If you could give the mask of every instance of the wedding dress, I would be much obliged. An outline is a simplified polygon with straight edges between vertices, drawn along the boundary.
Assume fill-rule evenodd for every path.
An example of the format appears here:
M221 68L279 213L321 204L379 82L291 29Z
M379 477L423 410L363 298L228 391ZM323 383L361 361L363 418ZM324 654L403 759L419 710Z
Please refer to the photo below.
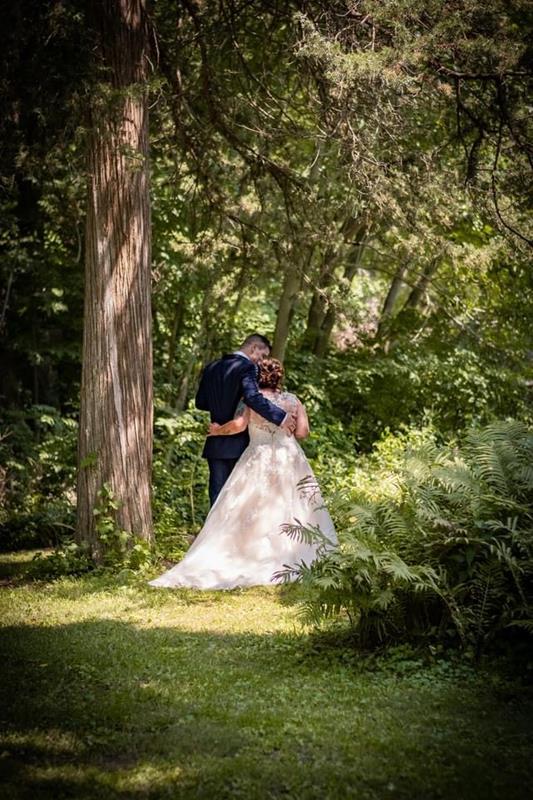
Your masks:
M295 437L251 411L249 425L250 443L238 461L210 511L201 530L182 561L149 583L157 587L187 587L205 589L230 589L238 586L271 585L277 583L272 574L286 566L293 566L303 561L308 565L316 558L318 545L305 543L282 532L280 525L288 523L318 527L333 547L337 542L335 529L316 484L312 492L305 492L298 484L303 478L314 479L313 471L303 451ZM271 401L288 411L296 408L297 400L294 395L283 392Z

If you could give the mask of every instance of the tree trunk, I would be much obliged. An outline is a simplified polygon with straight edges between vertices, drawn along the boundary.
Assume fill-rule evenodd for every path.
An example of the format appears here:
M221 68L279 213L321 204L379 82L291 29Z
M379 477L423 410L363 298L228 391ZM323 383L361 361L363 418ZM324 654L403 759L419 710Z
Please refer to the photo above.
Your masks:
M313 351L317 358L323 358L328 348L330 339L336 319L336 314L334 306L330 304L324 316L314 347Z
M209 325L210 319L210 307L213 295L214 281L207 285L204 291L200 313L200 328L196 335L195 342L190 351L186 365L182 373L174 405L175 411L179 412L183 411L186 407L189 394L189 389L195 370L203 359L203 352L210 350L211 335L212 335Z
M404 285L403 280L408 265L404 263L399 266L394 276L385 299L380 318L376 334L376 338L381 338L388 329L388 324L392 316L397 299Z
M327 290L333 285L335 278L335 270L345 254L347 247L351 247L353 252L358 253L361 249L360 243L354 245L352 241L354 237L358 240L365 237L368 225L364 219L349 216L344 221L339 230L342 240L336 248L328 247L325 252L321 270L309 309L306 330L304 336L304 343L315 355L322 356L327 348L336 317L334 308L329 301Z
M328 309L328 302L326 290L332 285L334 276L334 270L339 260L338 256L331 247L328 247L324 255L321 272L314 291L309 309L306 330L304 336L304 342L307 347L314 352L318 340L320 336L321 327Z
M335 269L345 255L348 247L347 261L342 279L343 283L348 287L354 276L361 259L364 248L364 243L368 234L368 223L363 219L348 217L344 222L340 230L344 240L335 252L332 248L328 248L324 261L325 266L319 279L319 283L312 300L309 312L306 332L304 336L305 343L318 358L322 358L327 350L336 319L336 307L329 299L325 290L329 289L333 285L335 278ZM353 242L354 236L357 241Z
M185 300L185 294L183 286L180 284L178 288L179 296L175 306L172 324L170 334L168 340L168 357L167 380L170 385L173 379L177 344L180 340L185 314L186 305Z
M296 248L294 246L291 250L290 266L286 267L282 292L279 303L272 349L272 356L280 360L284 358L291 322L295 309L298 297L301 290L303 271L310 262L313 254L313 248L303 248L305 262L300 258L296 257L295 252Z
M438 268L439 262L439 258L434 258L426 266L410 293L405 304L404 309L409 309L414 310L419 306L424 296L430 281Z
M438 257L435 257L426 265L413 286L403 306L396 315L387 332L386 350L393 346L399 331L403 328L409 328L415 330L421 330L420 321L420 314L423 314L422 302L425 296L428 285L438 268L440 262ZM423 321L422 327L426 324Z
M149 195L147 73L148 28L144 0L93 0L90 5L95 37L97 65L106 82L101 92L97 88L90 107L90 134L88 146L88 198L86 234L84 329L79 442L77 540L89 545L96 561L102 558L102 545L98 537L93 510L98 503L98 493L106 483L119 505L114 515L117 528L149 541L152 537L151 495L152 421L151 240Z
M244 261L238 275L235 287L237 294L229 315L229 321L228 328L234 335L237 315L240 309L247 287L246 279L248 268L248 264L246 260Z
M314 346L313 352L319 358L323 358L327 351L337 316L335 304L329 303L328 307L320 326ZM346 265L342 279L342 283L346 288L346 292L349 292L351 283L359 266L364 250L364 245L365 237L363 234L359 242L353 246L349 261Z

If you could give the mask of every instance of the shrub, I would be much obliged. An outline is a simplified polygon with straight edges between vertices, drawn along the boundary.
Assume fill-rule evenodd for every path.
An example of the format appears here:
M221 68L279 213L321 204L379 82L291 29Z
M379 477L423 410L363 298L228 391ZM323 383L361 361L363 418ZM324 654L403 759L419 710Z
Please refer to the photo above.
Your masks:
M512 368L497 355L480 352L478 345L469 347L468 343L425 341L414 343L403 341L388 353L367 348L331 353L325 360L318 360L308 355L296 353L290 359L288 374L292 386L306 404L313 426L327 424L342 426L345 449L348 442L359 452L369 452L375 443L386 430L397 431L422 425L429 417L443 434L450 435L473 424L486 424L495 418L508 416L531 420L531 409L526 370Z
M401 458L369 459L375 481L385 486L381 493L358 487L340 501L336 517L341 520L340 547L329 553L321 543L320 558L309 567L303 564L283 571L284 578L296 577L301 586L301 604L305 618L315 623L345 615L363 647L420 638L462 645L479 655L493 640L516 629L530 630L532 616L533 536L533 434L523 423L507 421L469 430L459 443L439 444L426 433L416 446L407 448ZM285 534L320 542L320 533L296 525L286 527Z
M27 571L28 577L35 579L52 579L67 575L79 575L92 570L94 566L89 551L72 541L65 541L62 545L58 545L52 553L46 554L39 552L34 555Z
M201 456L207 425L207 417L204 413L191 409L178 413L167 406L160 406L156 408L154 451L153 482L154 490L153 504L155 533L158 545L168 558L179 558L188 547L188 536L199 529L208 511L207 476L207 463Z
M47 546L58 544L68 531L73 531L75 512L75 480L77 437L77 421L70 415L61 416L53 407L38 405L25 410L4 412L1 423L0 434L1 493L0 514L0 546L3 550L43 545Z

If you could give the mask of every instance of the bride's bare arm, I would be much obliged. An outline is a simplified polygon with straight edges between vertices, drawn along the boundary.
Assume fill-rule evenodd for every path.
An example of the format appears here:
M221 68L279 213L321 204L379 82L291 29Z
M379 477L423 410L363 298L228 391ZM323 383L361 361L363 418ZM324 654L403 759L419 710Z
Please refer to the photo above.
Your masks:
M308 418L306 410L302 403L298 399L297 411L296 428L294 432L295 437L299 439L303 439L307 437L310 431Z
M250 416L250 409L246 407L243 414L232 420L222 425L215 423L210 423L208 431L208 436L221 435L230 435L242 432L247 428Z

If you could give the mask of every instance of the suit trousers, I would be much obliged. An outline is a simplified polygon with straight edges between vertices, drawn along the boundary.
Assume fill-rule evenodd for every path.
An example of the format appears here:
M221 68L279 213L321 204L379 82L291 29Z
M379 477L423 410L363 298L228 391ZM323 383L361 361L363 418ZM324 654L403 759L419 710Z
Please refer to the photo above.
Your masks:
M208 458L209 472L209 494L211 507L213 506L220 492L232 471L239 458L215 459Z

